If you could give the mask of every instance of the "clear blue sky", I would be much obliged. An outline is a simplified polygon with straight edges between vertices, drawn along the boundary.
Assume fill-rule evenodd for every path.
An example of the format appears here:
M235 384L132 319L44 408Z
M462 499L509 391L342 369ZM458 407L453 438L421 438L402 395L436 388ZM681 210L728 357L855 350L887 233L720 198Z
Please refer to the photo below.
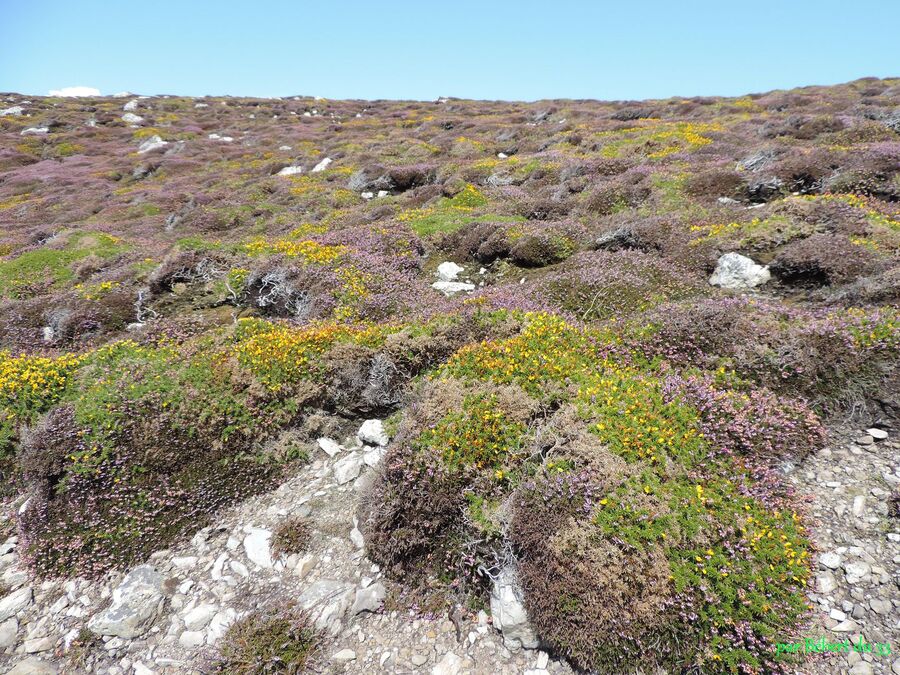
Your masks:
M632 99L678 95L735 95L810 84L833 84L865 76L900 76L900 4L897 0L737 1L679 2L675 0L574 2L570 0L475 2L469 0L398 2L256 0L252 2L189 0L0 0L0 90L39 94L76 84L99 88L105 95L125 90L145 94L282 96L300 94L339 98L400 98L433 99L441 95L488 99L590 98Z

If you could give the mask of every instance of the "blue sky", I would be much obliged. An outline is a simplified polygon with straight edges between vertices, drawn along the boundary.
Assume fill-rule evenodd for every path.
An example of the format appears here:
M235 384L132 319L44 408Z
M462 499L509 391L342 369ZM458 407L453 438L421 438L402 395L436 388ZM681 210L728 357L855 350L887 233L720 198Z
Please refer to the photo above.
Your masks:
M553 98L633 99L679 95L736 95L811 84L831 84L868 76L900 76L900 2L883 0L793 2L761 0L749 2L602 1L432 2L259 0L255 2L163 0L142 3L117 0L0 0L0 90L39 94L75 84L99 88L104 95L126 90L143 94L282 96L300 94L339 98L395 98L433 99L439 96L526 100Z

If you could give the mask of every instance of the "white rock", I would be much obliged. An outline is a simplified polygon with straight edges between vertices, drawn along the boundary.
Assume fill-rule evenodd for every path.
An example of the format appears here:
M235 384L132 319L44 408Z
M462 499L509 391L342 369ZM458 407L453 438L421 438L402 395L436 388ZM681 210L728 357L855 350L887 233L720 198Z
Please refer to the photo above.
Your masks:
M228 608L217 613L213 618L209 624L207 642L212 644L224 635L228 628L237 618L237 613L234 609Z
M49 132L49 128L45 127L30 127L21 131L19 135L44 135Z
M143 122L144 118L131 112L127 112L122 116L122 120L128 124L133 125L137 125Z
M471 292L476 288L473 284L461 282L454 282L438 281L431 284L432 288L441 292L447 297L450 297L460 292Z
M330 158L326 157L316 164L312 170L313 173L324 171L331 164L333 160Z
M302 608L310 613L317 628L322 629L328 629L332 634L336 634L340 627L340 623L353 601L355 588L353 584L342 581L324 579L316 582L307 587L298 597L298 601Z
M861 495L854 497L851 509L852 514L856 517L862 517L865 513L866 497Z
M217 613L218 609L214 604L202 604L195 607L184 615L183 621L187 630L196 631L206 627Z
M101 95L99 90L95 88L83 86L75 86L73 87L67 87L57 90L50 90L48 95L54 97L97 97Z
M368 450L364 453L364 461L367 466L374 468L378 466L382 459L385 451L384 447L376 447Z
M54 648L56 642L55 638L51 638L45 636L26 640L24 644L25 653L38 653L48 651Z
M155 671L151 669L138 660L133 665L134 675L155 675Z
M316 565L318 562L318 558L313 554L307 553L299 559L294 569L294 574L301 578L305 577Z
M462 659L453 652L447 652L444 656L432 669L432 675L457 675L461 672L462 666Z
M363 612L374 612L380 608L386 596L386 590L383 584L376 583L364 588L357 590L353 606L350 611L350 615L354 616Z
M846 575L846 579L849 584L855 584L867 577L871 573L871 568L869 564L863 561L856 561L844 564L844 568Z
M28 657L18 662L12 669L6 671L6 675L56 675L58 671L56 667L50 663L42 660L36 657Z
M364 538L360 530L355 526L351 531L349 537L351 541L356 547L360 549L364 548L365 544Z
M188 630L181 633L179 637L179 644L184 647L189 648L196 648L205 644L205 634L201 631L192 631Z
M237 574L242 577L249 577L249 571L247 567L241 562L237 560L232 560L228 563L231 570Z
M535 668L538 669L546 669L549 663L549 655L543 651L539 651L537 657Z
M93 617L88 624L88 628L96 634L114 636L130 639L144 634L159 612L163 597L162 587L164 582L163 578L151 565L141 565L131 570L112 593L112 603L107 609Z
M0 621L5 621L11 617L15 616L21 610L30 605L33 599L33 593L31 587L24 587L13 592L0 599Z
M141 143L138 148L138 154L143 154L163 147L169 144L159 136L155 134Z
M15 644L19 626L16 617L11 617L1 623L0 624L0 649L4 649Z
M335 479L339 486L356 479L359 474L364 463L364 458L361 453L354 451L344 457L336 462L333 467L333 471Z
M832 570L840 568L842 561L841 556L835 552L827 552L819 555L819 564Z
M497 154L497 157L501 159L505 159L509 156L506 154L501 152Z
M283 145L279 147L279 150L284 151L289 151L293 148L292 147L287 145Z
M348 648L340 650L331 657L333 661L342 662L348 662L356 660L357 657L355 652Z
M361 443L380 446L386 446L389 440L387 434L384 429L382 420L376 419L369 419L364 421L357 432L357 437Z
M245 538L243 542L247 557L254 563L263 568L270 568L274 565L271 557L270 542L272 535L271 531L261 528L250 528L250 532Z
M326 437L322 437L316 440L319 448L323 450L329 457L333 457L344 450L343 446L333 440Z
M494 627L501 631L506 647L515 648L521 646L529 649L538 647L538 640L528 621L527 613L522 600L522 592L519 586L514 570L506 567L499 575L493 584L490 599L490 607Z
M0 116L20 116L24 111L24 107L16 105L0 111Z
M365 191L361 193L360 194L360 195L363 199L370 200L374 198L374 193L370 191Z
M745 256L733 252L725 254L718 259L716 268L709 280L709 284L735 290L745 290L757 287L769 281L771 277L768 268L757 264L751 259Z
M459 274L463 272L465 268L451 261L445 261L438 266L437 271L438 278L442 281L450 282L456 280Z
M204 108L210 107L207 105L209 104L201 103L196 103L194 106L195 109Z
M197 564L198 558L195 556L186 556L182 557L176 557L171 560L174 566L180 569L188 570L193 568Z
M131 112L137 109L139 101L138 99L134 99L127 102L123 107L123 111Z
M866 430L866 433L876 440L885 440L888 436L888 432L878 428L870 428Z
M302 173L304 169L302 166L288 166L281 169L277 174L279 176L288 176Z

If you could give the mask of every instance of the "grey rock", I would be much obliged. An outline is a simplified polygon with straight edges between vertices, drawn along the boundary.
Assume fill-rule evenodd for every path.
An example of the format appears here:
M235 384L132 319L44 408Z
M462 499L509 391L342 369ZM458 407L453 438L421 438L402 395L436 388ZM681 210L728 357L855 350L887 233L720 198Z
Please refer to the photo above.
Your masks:
M355 652L350 649L346 648L341 650L336 653L331 657L333 661L340 662L344 662L344 663L356 660L357 657Z
M834 552L826 552L819 556L819 561L820 565L833 570L840 568L842 561L841 556Z
M432 675L458 675L462 669L462 659L453 652L447 652L444 656L434 667L432 670Z
M459 274L463 272L465 268L451 261L445 261L438 266L437 271L437 275L440 281L451 282L456 280Z
M116 636L129 639L137 637L146 632L158 614L164 599L163 588L164 579L151 565L141 565L131 570L112 593L112 604L107 609L93 617L88 624L88 628L97 635Z

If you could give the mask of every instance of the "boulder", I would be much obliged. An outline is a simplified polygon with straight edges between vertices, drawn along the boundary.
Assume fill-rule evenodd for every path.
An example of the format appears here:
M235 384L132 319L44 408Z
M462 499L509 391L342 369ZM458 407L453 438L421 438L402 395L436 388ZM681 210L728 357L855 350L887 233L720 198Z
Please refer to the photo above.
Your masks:
M122 116L122 120L128 124L133 125L139 124L143 122L144 118L131 112L127 112Z
M380 446L386 446L389 439L384 429L382 421L377 419L370 419L364 421L357 433L357 438L364 444Z
M437 273L439 280L447 282L455 281L460 273L464 271L465 268L451 261L447 261L440 264L437 269Z
M493 584L490 599L490 607L494 626L502 633L505 645L510 648L536 648L539 642L529 622L526 610L522 601L523 594L515 572L512 568L503 569Z
M0 116L21 116L25 109L21 106L13 106L0 111Z
M333 457L341 452L344 448L340 444L333 440L326 437L317 438L317 443L320 449L322 449L329 457Z
M744 290L751 289L770 281L771 275L767 267L759 265L749 258L734 252L725 254L718 259L716 269L708 281L712 285L735 290Z
M287 166L281 169L277 174L279 176L289 176L299 174L304 170L302 166L295 166Z
M111 606L93 617L87 625L94 634L132 639L145 633L161 610L164 600L163 586L164 578L151 565L141 565L131 570L113 592Z

